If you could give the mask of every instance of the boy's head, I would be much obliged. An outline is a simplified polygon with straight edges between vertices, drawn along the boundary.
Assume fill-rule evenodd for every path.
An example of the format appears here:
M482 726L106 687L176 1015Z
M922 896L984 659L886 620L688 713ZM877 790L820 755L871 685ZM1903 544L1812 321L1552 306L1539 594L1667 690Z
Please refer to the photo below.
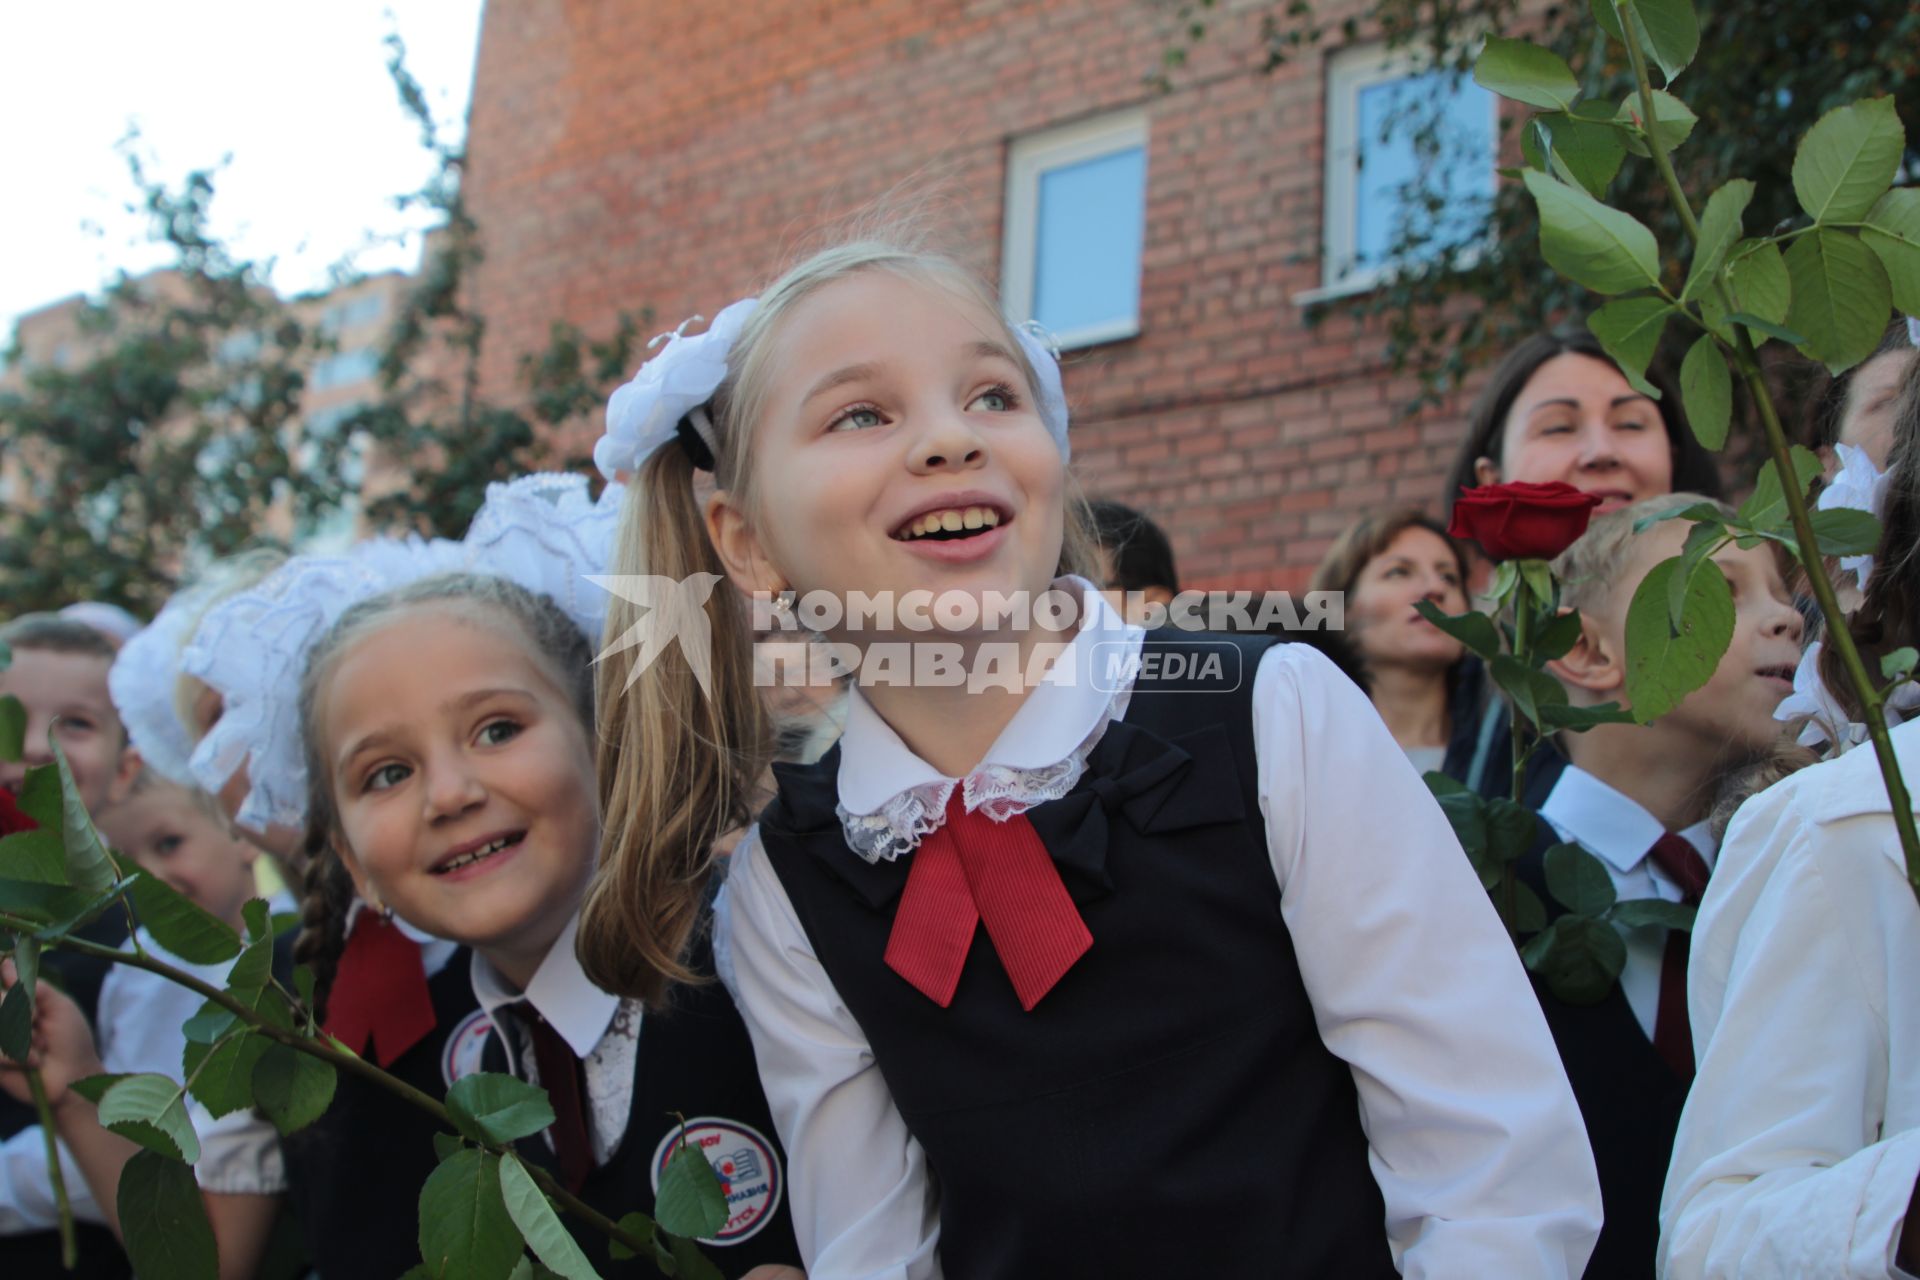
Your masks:
M23 762L0 762L0 785L18 793L27 768L53 762L48 740L51 729L67 757L81 798L91 813L110 803L130 780L137 763L109 695L108 674L116 652L110 642L91 626L50 614L28 614L0 626L0 642L11 648L12 664L0 672L0 693L16 696L28 714Z
M1790 692L1800 653L1802 618L1794 606L1772 545L1743 550L1730 543L1712 558L1730 585L1735 611L1734 635L1711 679L1648 727L1692 739L1700 748L1699 758L1722 768L1770 750L1781 734L1772 712ZM1562 604L1582 614L1582 637L1568 653L1548 666L1578 706L1614 701L1627 705L1625 637L1628 610L1638 586L1658 563L1681 553L1691 521L1665 519L1636 534L1635 522L1705 502L1732 516L1730 507L1695 494L1678 493L1644 500L1594 519L1585 534L1552 565L1562 584ZM1582 735L1573 735L1569 753L1577 753Z
M232 829L211 797L143 769L132 780L124 797L101 813L98 823L113 847L132 858L141 867L219 919L239 928L243 904L257 893L252 864L259 853L255 846Z
M1179 593L1178 577L1171 545L1164 531L1147 516L1123 504L1108 499L1089 502L1102 577L1101 588L1120 593L1139 592L1148 603L1169 604Z

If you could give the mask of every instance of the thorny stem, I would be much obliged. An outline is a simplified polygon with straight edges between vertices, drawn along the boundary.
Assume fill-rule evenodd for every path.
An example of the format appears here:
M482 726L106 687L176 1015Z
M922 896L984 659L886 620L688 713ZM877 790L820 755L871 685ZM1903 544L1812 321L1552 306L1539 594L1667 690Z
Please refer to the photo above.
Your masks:
M1532 727L1522 712L1518 700L1510 700L1511 730L1511 798L1514 804L1523 806L1525 770L1532 749L1528 731ZM1528 661L1532 638L1532 594L1524 574L1516 574L1513 598L1514 635L1513 646L1514 656L1524 663ZM1501 909L1510 933L1517 940L1519 932L1517 917L1517 875L1513 861L1504 861L1501 870Z
M41 1073L37 1068L26 1067L24 1072L44 1142L51 1186L57 1209L62 1265L69 1273L77 1268L77 1244L74 1219L59 1156L58 1141L51 1110Z
M432 1115L441 1125L458 1133L459 1129L443 1103L361 1058L319 1040L273 1024L241 1000L226 991L147 954L124 951L71 937L45 938L43 944L142 969L188 989L225 1008L258 1033L295 1050L313 1056L382 1088ZM650 1252L652 1241L639 1237L577 1198L538 1165L523 1163L523 1167L544 1192L563 1209L638 1255ZM37 935L45 926L0 912L0 928L27 935ZM514 1154L508 1146L479 1142L481 1148L500 1157Z
M1886 787L1911 889L1920 900L1920 830L1916 829L1912 803L1893 749L1884 714L1884 700L1858 651L1831 583L1793 465L1789 443L1761 371L1752 341L1741 324L1731 325L1737 366L1760 413L1772 462L1777 471L1808 582L1826 620L1827 641L1835 648L1860 703ZM1622 14L1621 26L1646 123L1647 145L1682 224L1697 250L1701 231L1659 132L1646 60L1631 15ZM1728 312L1734 312L1723 277L1715 283ZM1621 0L1620 9L1630 8L1633 0Z

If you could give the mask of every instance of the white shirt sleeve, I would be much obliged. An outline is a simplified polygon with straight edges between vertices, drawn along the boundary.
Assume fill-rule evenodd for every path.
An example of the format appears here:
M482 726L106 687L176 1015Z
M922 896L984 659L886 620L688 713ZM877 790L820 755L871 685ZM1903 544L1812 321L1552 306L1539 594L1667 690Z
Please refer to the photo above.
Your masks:
M716 967L749 1028L773 1120L788 1155L792 1222L809 1280L939 1280L938 1212L923 1151L899 1115L864 1033L826 976L754 829L731 856L727 880L715 904Z
M1253 715L1261 804L1282 907L1323 1043L1353 1069L1372 1169L1386 1203L1388 1236L1396 1263L1407 1277L1511 1276L1579 1277L1601 1227L1600 1191L1584 1125L1536 997L1512 944L1440 809L1361 691L1312 648L1287 643L1265 653L1255 678Z
M31 1124L0 1143L0 1237L52 1230L58 1227L57 1211L48 1170L42 1128ZM103 1224L105 1220L89 1186L63 1143L58 1148L64 1182L72 1210L77 1221Z
M1748 802L1732 823L1694 928L1689 977L1689 1010L1700 1065L1677 1134L1662 1206L1661 1275L1677 1280L1718 1277L1764 1280L1888 1277L1920 1165L1920 1116L1914 1113L1913 1061L1900 1048L1912 1044L1916 1014L1889 1006L1889 978L1910 982L1919 954L1911 889L1883 845L1893 837L1890 816L1862 816L1824 825L1808 822L1793 802L1799 789L1785 784ZM1890 1087L1905 1100L1889 1106Z

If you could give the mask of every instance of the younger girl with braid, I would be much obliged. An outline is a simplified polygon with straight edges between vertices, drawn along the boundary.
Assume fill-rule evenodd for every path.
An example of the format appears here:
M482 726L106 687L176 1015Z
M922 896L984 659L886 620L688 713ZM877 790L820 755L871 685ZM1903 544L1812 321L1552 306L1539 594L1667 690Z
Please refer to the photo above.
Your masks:
M554 1105L555 1124L520 1148L593 1207L616 1219L630 1210L650 1211L662 1168L683 1135L708 1157L728 1192L729 1221L702 1246L727 1275L770 1280L798 1257L786 1210L785 1163L773 1133L745 1026L717 983L683 983L643 1001L619 999L589 982L573 953L577 914L597 856L600 824L592 770L592 648L585 634L554 602L500 578L461 574L428 578L355 604L314 647L299 694L311 792L308 851L315 863L310 933L323 1002L339 935L332 915L346 896L342 871L369 907L471 948L471 987L488 1021L448 1044L458 1073L478 1067L515 1073L545 1087ZM604 1236L569 1219L581 1247L603 1269L610 1261Z

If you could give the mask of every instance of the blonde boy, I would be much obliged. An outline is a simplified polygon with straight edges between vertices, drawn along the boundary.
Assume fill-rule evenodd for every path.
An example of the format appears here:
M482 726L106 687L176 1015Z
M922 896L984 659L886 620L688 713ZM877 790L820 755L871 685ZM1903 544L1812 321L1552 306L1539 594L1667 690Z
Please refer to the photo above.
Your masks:
M108 675L116 650L102 634L82 623L51 614L28 614L0 626L0 641L12 650L11 664L0 672L0 693L18 697L28 715L22 762L0 762L0 786L18 794L28 768L53 762L49 730L67 757L79 794L89 811L97 815L123 792L138 764L108 691Z

